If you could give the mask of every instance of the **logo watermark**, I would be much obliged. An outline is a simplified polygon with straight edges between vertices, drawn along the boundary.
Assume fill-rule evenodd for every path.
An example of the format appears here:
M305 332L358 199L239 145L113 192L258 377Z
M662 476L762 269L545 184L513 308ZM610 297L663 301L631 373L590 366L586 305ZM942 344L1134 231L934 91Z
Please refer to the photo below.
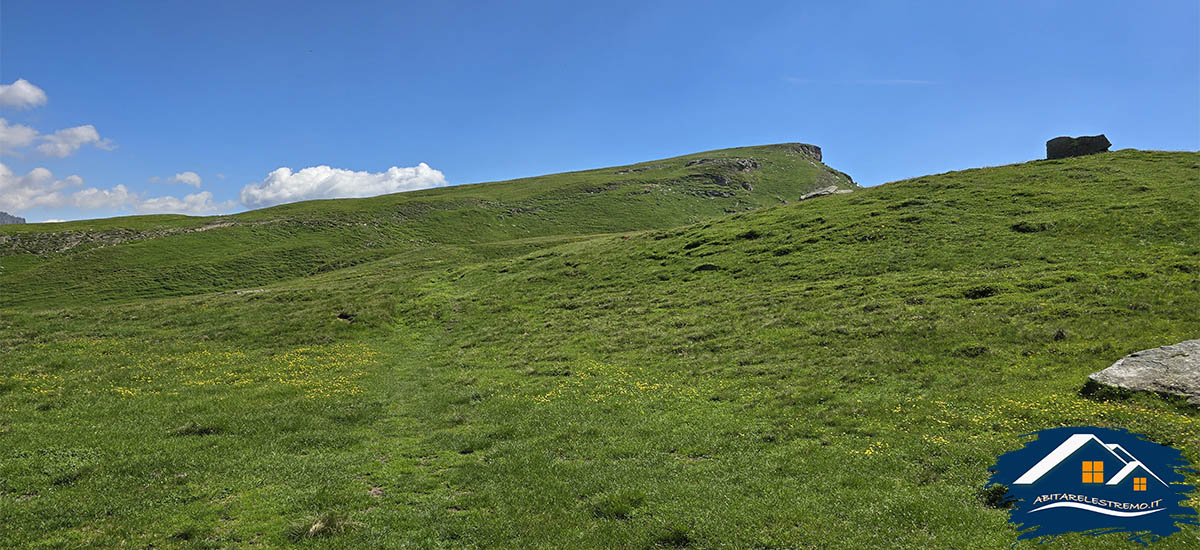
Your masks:
M1126 533L1130 539L1146 544L1180 531L1182 525L1199 525L1196 510L1185 504L1194 488L1185 483L1184 472L1192 471L1181 451L1149 441L1144 436L1123 430L1082 426L1049 429L1030 434L1024 448L999 456L988 483L1008 486L1003 500L1013 505L1009 519L1020 531L1019 540L1053 536L1069 533L1101 534Z

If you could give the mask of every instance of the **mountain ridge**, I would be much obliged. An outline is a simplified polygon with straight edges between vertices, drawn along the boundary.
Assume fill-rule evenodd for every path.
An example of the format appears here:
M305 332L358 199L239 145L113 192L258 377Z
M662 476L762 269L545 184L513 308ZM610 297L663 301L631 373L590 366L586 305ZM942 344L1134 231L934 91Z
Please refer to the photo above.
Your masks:
M860 189L849 177L822 164L818 146L790 143L716 150L626 165L512 180L435 188L367 198L303 201L225 216L195 217L162 215L129 217L0 228L0 260L9 262L7 278L15 293L0 297L0 304L36 298L21 295L21 288L46 288L29 278L58 280L63 289L77 289L80 295L96 294L93 282L112 270L141 271L146 290L156 285L165 293L199 291L256 284L347 266L434 244L470 248L551 235L569 236L669 227L797 199L816 188ZM136 245L142 268L127 253ZM179 270L179 265L194 262L196 270ZM183 249L192 251L190 257L177 255ZM163 270L174 274L162 281Z

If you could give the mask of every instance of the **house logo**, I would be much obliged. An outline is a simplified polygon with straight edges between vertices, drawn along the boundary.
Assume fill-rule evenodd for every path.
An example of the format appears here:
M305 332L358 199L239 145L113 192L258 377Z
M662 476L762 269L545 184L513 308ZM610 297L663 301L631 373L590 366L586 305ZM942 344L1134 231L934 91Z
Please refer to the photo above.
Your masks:
M1200 525L1195 509L1186 505L1194 488L1185 483L1184 472L1192 471L1180 450L1149 441L1143 436L1123 430L1092 427L1063 427L1036 432L1022 449L1007 453L998 458L989 482L1007 487L1003 500L1012 506L1009 520L1020 532L1019 539L1053 536L1072 532L1096 535L1122 533L1143 544L1156 541L1181 530L1181 525Z

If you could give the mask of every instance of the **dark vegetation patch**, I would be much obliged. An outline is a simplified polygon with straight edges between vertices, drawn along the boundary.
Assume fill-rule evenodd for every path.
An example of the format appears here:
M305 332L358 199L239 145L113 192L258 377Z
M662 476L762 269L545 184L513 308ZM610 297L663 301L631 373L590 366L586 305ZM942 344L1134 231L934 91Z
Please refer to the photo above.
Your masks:
M953 352L955 356L967 358L977 358L984 355L989 351L987 347L982 345L965 345L957 348Z
M221 433L221 429L216 426L198 423L193 421L190 421L175 428L170 431L171 434L177 436L199 436L212 435Z
M992 484L980 489L977 496L981 503L986 507L993 509L1005 510L1010 509L1015 505L1015 499L1010 498L1006 498L1008 487L1002 484Z
M695 541L687 528L677 525L671 525L662 529L653 539L653 545L658 548L688 548L692 546Z
M1000 289L998 287L990 285L980 285L963 290L962 297L973 300L986 298L994 296L1000 293Z
M1037 222L1021 221L1011 226L1011 229L1019 233L1034 233L1046 231L1053 228L1053 223L1049 222Z

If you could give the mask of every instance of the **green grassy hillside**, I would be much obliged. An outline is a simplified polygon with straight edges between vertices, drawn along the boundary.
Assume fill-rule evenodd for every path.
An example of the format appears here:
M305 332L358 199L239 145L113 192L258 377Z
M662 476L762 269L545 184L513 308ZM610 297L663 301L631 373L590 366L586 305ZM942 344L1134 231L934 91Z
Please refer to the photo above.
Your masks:
M539 194L537 179L369 199L307 203L242 214L226 240L218 229L40 254L8 253L0 312L0 546L207 548L1009 548L1017 535L983 487L996 455L1021 446L1019 435L1058 425L1120 426L1177 447L1194 463L1200 462L1200 411L1178 401L1143 395L1102 399L1079 394L1087 375L1134 351L1198 337L1200 315L1200 153L1125 152L946 173L795 203L797 175L765 173L735 197L704 199L651 189L654 204L612 189L590 195L579 182L556 201ZM77 224L72 231L146 231L208 225L214 220L134 219ZM1059 537L1046 548L1128 548L1121 535ZM403 211L381 228L271 220L359 220ZM1154 548L1196 548L1200 530L1190 526ZM6 233L27 248L54 241L29 227ZM792 158L785 147L732 152L735 157ZM547 206L541 215L521 211L531 200ZM360 245L369 233L385 243L377 248ZM562 176L574 182L611 169Z
M240 288L321 273L431 247L455 249L476 259L525 252L543 245L550 238L678 226L734 212L796 200L801 194L830 185L856 189L848 177L819 163L819 150L799 143L714 151L626 166L500 182L442 188L370 198L302 202L223 217L145 216L53 224L5 225L0 230L0 282L7 290L0 298L0 306L24 304L36 307L174 296Z

